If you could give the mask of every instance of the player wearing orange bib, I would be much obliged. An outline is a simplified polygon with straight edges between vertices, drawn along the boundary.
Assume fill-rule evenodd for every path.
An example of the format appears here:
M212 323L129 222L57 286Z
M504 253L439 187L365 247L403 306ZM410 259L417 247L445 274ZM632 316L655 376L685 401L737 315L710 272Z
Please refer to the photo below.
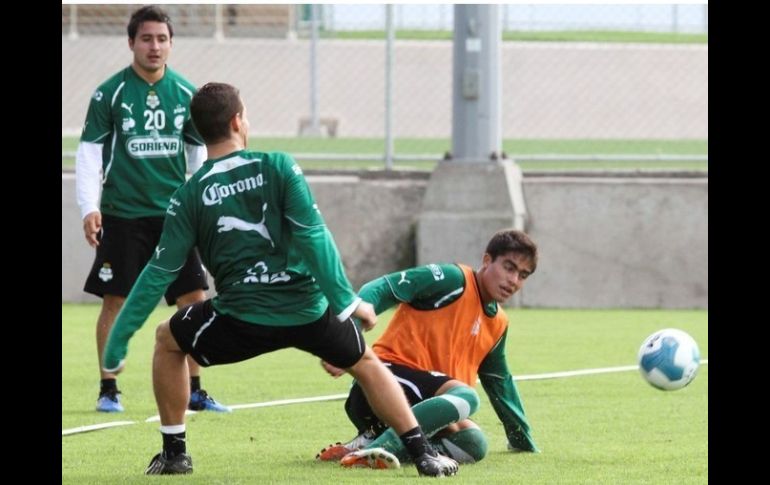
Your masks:
M380 359L387 364L401 385L422 428L440 452L462 463L474 463L486 456L487 442L479 427L468 418L478 409L479 398L474 388L479 379L504 427L510 450L537 452L517 389L506 363L505 351L508 317L499 305L521 289L527 277L536 270L538 256L537 247L525 233L514 230L504 230L495 234L488 244L478 271L461 264L427 265L389 274L365 284L359 293L363 300L372 303L377 314L398 305L385 333L371 346ZM357 453L364 459L369 449L384 448L404 460L408 459L397 435L383 424L372 411L360 387L354 382L345 405L346 412L358 431L358 436L347 443L328 446L317 457L322 460L335 460L355 450L360 450L345 457L342 462L354 460ZM334 376L341 375L337 369L322 361L327 371Z

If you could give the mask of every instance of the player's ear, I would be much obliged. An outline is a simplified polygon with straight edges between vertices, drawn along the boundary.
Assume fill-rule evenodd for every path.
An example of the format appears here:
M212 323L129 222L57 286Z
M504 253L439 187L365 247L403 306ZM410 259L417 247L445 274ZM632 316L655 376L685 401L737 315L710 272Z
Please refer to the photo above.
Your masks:
M230 124L232 131L236 132L240 132L242 129L242 121L240 113L236 113L230 120Z

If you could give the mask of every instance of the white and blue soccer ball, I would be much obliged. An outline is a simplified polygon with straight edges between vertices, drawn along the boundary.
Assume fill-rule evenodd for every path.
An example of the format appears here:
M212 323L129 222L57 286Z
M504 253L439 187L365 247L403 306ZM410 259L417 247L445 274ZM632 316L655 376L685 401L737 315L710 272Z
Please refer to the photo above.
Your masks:
M700 362L700 352L697 344L691 336L682 330L667 328L656 332L646 338L638 352L638 362L641 375L651 385L662 390L676 390L685 387L695 378Z

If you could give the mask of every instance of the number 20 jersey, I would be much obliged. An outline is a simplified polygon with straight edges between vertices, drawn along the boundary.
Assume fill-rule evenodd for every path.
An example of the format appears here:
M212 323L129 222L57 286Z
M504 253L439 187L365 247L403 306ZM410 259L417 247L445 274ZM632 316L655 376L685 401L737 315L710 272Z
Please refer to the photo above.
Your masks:
M191 121L189 106L196 87L177 73L166 66L163 78L153 84L146 82L129 66L116 74L99 86L92 96L80 141L102 144L103 191L101 201L101 211L105 214L127 218L163 216L168 205L169 197L185 181L186 163L184 143L203 144Z

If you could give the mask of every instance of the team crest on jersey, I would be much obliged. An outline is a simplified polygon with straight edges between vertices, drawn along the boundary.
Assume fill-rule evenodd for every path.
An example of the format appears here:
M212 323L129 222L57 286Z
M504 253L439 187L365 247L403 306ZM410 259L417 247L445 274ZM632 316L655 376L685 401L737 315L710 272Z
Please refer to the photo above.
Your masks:
M99 271L99 276L98 276L102 281L107 282L113 279L113 271L112 271L110 263L105 263Z
M132 118L123 118L122 121L122 129L124 133L131 131L135 126L136 124L134 119Z
M155 91L151 90L150 92L149 90L146 100L146 105L152 109L154 109L160 105L160 101Z

